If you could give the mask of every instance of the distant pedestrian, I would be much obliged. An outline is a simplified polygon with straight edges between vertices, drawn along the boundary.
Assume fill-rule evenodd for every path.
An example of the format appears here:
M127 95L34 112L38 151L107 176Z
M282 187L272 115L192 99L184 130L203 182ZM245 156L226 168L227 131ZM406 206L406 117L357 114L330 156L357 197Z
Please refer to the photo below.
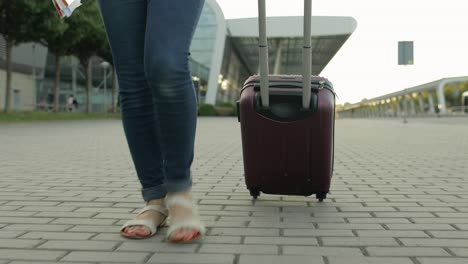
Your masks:
M78 102L75 97L73 100L74 111L77 111L78 110L78 106L79 106Z
M69 112L73 112L74 108L74 102L75 100L73 95L69 95L68 99L67 100L67 111Z

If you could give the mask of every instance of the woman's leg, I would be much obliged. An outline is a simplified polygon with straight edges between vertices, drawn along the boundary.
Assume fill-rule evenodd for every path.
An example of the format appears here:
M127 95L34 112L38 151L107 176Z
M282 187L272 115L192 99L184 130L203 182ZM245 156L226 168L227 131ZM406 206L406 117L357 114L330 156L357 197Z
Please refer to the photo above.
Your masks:
M195 90L193 84L189 59L189 52L191 41L203 7L204 0L148 0L148 8L147 27L145 47L145 69L148 82L154 93L156 105L156 113L160 126L163 145L166 186L169 196L176 194L181 196L186 200L191 201L190 189L192 185L191 174L191 167L193 159L197 112L197 104ZM201 223L197 222L197 212L192 208L174 204L168 207L171 218L171 224L174 228L190 219L197 227L178 228L170 234L169 241L189 241L193 238L198 237L202 231Z
M163 161L160 143L160 136L158 130L154 107L153 91L149 88L144 69L144 54L148 0L100 0L99 3L113 55L114 64L116 67L120 89L121 107L124 130L131 154L142 188L143 199L148 203L157 204L163 204L163 199L166 194L166 188L164 184ZM161 221L161 216L153 211L149 211L138 217L155 219L156 224ZM124 231L133 232L142 235L148 234L149 230L140 226L135 226Z
M145 46L145 65L146 77L154 94L157 116L161 130L162 144L164 155L164 164L166 179L165 183L168 192L181 192L190 189L192 183L190 169L193 159L197 112L197 104L195 90L193 84L189 59L189 51L192 38L205 0L148 0L148 7L147 26Z

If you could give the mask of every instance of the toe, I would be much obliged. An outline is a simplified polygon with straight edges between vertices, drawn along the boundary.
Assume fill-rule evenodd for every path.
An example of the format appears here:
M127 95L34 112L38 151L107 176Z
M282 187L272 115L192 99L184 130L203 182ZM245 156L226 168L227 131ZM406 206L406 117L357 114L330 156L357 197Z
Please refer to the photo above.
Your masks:
M124 228L126 229L122 230L122 233L126 235L126 236L130 236L134 235L134 231L129 228Z
M150 234L150 231L145 228L140 228L136 230L135 233L140 236L146 236Z
M196 236L198 232L193 230L189 231L184 237L183 240L186 242L191 240L196 237Z
M179 230L175 231L171 237L171 240L174 241L179 241L183 239L184 238L184 234L183 230Z

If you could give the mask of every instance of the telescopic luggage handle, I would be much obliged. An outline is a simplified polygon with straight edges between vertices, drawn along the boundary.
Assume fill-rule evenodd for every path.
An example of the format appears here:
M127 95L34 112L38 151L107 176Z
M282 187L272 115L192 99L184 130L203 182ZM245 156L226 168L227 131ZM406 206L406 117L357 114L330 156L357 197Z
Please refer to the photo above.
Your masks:
M259 24L259 47L260 69L260 79L261 101L263 107L269 107L269 84L268 47L266 29L266 5L265 0L258 0ZM304 36L303 59L303 83L302 104L304 109L310 109L311 89L312 59L311 44L311 27L312 5L312 0L304 0Z

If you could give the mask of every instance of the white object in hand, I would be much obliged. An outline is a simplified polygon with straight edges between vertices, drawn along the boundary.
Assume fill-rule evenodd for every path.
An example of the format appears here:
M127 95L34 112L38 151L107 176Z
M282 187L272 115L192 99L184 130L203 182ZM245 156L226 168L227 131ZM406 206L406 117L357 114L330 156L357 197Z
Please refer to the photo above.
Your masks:
M60 17L70 17L74 11L74 10L80 6L81 6L81 0L52 0L53 3L56 8L58 13L59 13Z

